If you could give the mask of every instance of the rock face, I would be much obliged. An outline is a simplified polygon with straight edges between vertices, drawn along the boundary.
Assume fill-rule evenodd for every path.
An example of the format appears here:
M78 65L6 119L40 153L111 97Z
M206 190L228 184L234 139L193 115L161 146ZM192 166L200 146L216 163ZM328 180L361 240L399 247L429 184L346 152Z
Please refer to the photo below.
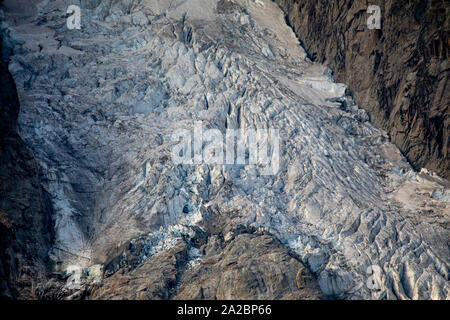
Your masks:
M313 60L328 65L334 72L336 81L347 83L353 94L356 102L369 112L372 122L386 130L392 140L415 167L419 169L424 167L433 170L445 178L450 179L449 134L450 126L449 91L449 18L450 6L447 1L405 0L390 0L358 1L275 0L287 15L287 19ZM369 4L378 5L381 9L381 29L369 30L366 24L369 15L366 11Z
M17 119L19 112L19 103L15 84L4 62L0 60L0 202L0 298L10 298L29 299L36 298L35 288L46 279L49 268L48 252L50 248L52 237L51 206L48 196L41 186L38 174L38 168L33 156L17 133Z
M383 131L370 124L368 114L346 95L346 85L335 83L328 68L310 61L291 29L285 24L283 12L271 1L184 0L176 1L82 1L81 30L66 28L68 1L32 1L36 14L19 14L7 0L2 30L10 57L9 68L16 82L21 104L20 133L39 163L41 181L50 195L55 223L55 242L49 253L60 274L41 286L39 292L41 298L99 299L142 298L149 299L194 298L235 298L442 299L449 299L449 182L425 171L415 172ZM236 161L211 163L223 153L206 142L211 136L222 137L231 129L279 132L270 143L258 136L259 146L265 146L255 160L248 139L231 150L243 150L244 163ZM194 154L174 148L187 137L194 139ZM175 160L189 153L192 162L180 163Z
M198 248L190 242L180 241L173 248L156 254L135 267L122 269L104 280L104 284L92 291L90 297L94 299L248 299L321 299L322 294L315 278L279 241L268 235L261 234L257 235L243 233L226 242L215 235L210 236Z

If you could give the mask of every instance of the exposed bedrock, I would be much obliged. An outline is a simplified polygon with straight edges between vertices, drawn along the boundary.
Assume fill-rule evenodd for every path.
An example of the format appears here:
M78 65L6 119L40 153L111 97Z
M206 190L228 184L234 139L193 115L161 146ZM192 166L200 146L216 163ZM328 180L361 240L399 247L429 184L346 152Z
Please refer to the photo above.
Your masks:
M449 33L450 5L448 1L406 0L355 0L334 1L320 0L276 0L287 16L287 20L292 27L313 60L327 65L333 70L336 81L346 83L353 94L356 102L369 112L372 122L386 130L391 138L416 169L428 168L449 179L450 175L449 140L450 121L449 56ZM369 30L366 23L370 15L366 12L368 5L378 5L381 9L381 29Z
M35 288L47 278L47 274L50 269L48 254L52 239L51 206L47 192L41 187L37 164L33 156L17 132L17 119L19 112L19 103L15 83L4 62L0 60L0 298L21 299L29 299L36 298Z

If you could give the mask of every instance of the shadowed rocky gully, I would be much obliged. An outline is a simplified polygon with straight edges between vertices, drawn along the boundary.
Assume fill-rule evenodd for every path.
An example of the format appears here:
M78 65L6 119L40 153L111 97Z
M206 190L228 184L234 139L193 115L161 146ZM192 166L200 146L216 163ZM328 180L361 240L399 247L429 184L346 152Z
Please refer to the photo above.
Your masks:
M0 297L11 299L72 300L237 299L261 300L384 299L449 299L450 249L450 193L448 147L448 7L442 19L443 1L373 2L381 8L381 29L367 29L367 1L319 1L219 0L4 0L0 6L1 61L0 66Z

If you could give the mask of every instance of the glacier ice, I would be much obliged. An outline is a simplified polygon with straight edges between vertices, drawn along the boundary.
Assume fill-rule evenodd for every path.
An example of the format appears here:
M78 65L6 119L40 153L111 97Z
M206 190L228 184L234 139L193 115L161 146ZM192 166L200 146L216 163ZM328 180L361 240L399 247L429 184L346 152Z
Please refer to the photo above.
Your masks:
M367 114L346 95L346 85L334 83L329 69L310 62L291 29L285 24L282 12L270 1L235 0L236 6L226 12L218 12L216 0L152 1L98 1L82 10L83 21L81 30L67 30L64 26L65 1L39 2L39 15L11 18L6 11L1 31L14 46L9 66L17 85L21 104L20 133L40 164L43 185L51 193L57 226L57 244L66 251L54 250L53 255L64 268L75 265L83 268L107 262L109 249L132 239L146 239L149 249L142 259L169 248L193 226L201 227L205 216L216 214L228 216L230 224L250 226L271 233L296 252L317 277L326 296L341 298L449 298L448 182L425 172L414 172L385 134L370 123ZM275 175L262 175L251 165L174 164L171 160L172 134L180 128L192 133L196 121L202 121L208 128L216 130L274 128L280 131L280 167ZM381 287L375 290L366 285L372 265L382 269ZM199 252L191 251L192 264L200 263Z

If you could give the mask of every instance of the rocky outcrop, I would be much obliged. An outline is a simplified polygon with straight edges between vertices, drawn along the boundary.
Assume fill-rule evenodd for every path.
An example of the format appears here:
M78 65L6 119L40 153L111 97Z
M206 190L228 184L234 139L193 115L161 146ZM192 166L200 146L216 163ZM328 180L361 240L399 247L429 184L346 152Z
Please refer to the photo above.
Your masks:
M278 241L269 235L244 233L226 241L217 236L212 236L204 239L205 243L196 246L189 242L181 240L172 249L160 252L133 268L128 265L105 279L103 285L93 290L88 298L95 299L184 299L188 300L197 299L320 299L322 294L316 280L309 270ZM193 258L193 251L203 258Z
M39 297L43 299L94 299L107 300L202 299L320 299L324 298L316 278L302 262L298 255L289 249L273 236L262 230L258 230L240 225L236 226L227 217L212 215L199 226L191 227L185 226L173 229L166 234L146 235L130 240L108 253L110 257L103 267L85 268L78 274L78 278L68 273L61 274L39 289ZM100 278L95 276L96 270L101 270ZM78 281L75 286L71 284L71 280Z
M275 0L285 12L287 19L313 60L328 65L334 72L336 81L348 84L358 104L368 111L373 122L387 131L391 139L417 169L424 167L432 170L444 177L450 179L449 136L450 125L449 92L449 16L450 6L448 1L404 0L345 1L309 0ZM369 30L366 24L369 14L365 12L369 4L381 6L381 29Z
M17 119L19 112L19 102L14 82L5 63L0 60L0 218L0 298L8 298L29 299L36 298L35 291L37 284L45 279L48 269L48 252L51 242L52 235L51 208L47 194L42 188L39 181L38 168L33 156L17 133Z

